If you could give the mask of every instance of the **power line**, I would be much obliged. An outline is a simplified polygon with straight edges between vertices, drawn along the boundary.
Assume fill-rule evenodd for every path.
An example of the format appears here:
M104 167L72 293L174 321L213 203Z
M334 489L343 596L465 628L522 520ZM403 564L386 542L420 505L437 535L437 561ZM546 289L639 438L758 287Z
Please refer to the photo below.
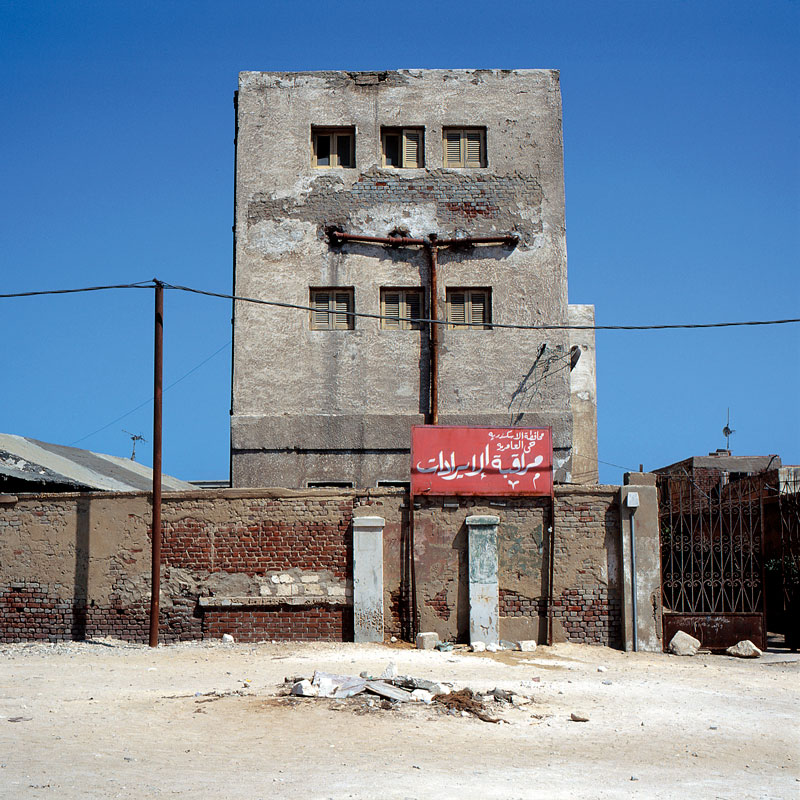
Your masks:
M719 328L792 324L800 322L800 318L788 318L784 319L733 321L706 323L661 324L651 325L585 325L551 324L528 325L496 322L484 323L458 323L458 327L496 328L522 330L593 330L597 331L610 330L633 331ZM186 286L170 284L154 279L137 283L53 290L0 294L0 299L47 295L65 294L116 289L140 289L153 288L160 283L164 288L224 299L310 312L317 310L311 306L209 291ZM385 319L396 321L398 317L394 316L351 311L340 311L339 313L354 318ZM451 321L418 317L403 317L402 320L434 325L452 325Z
M530 330L651 330L717 328L743 326L756 326L798 323L800 318L789 319L742 321L711 323L645 325L579 325L557 324L528 325L490 322L486 323L458 323L458 327L470 327ZM164 283L164 288L183 291L207 296L304 311L316 311L314 307L271 300L207 291L179 285ZM351 311L338 311L336 313L355 318L386 319L396 321L399 317L393 316ZM454 324L447 320L411 317L402 317L403 320L428 324L449 325Z
M135 283L85 287L79 288L47 290L0 294L0 298L13 298L77 293L99 291L117 289L147 289L152 288L156 284L152 280Z
M70 447L81 442L103 431L152 402L155 398L151 397L150 398L98 429L70 443ZM162 392L166 392L188 377L230 345L232 340L229 340L213 353L197 364L179 378L164 388Z

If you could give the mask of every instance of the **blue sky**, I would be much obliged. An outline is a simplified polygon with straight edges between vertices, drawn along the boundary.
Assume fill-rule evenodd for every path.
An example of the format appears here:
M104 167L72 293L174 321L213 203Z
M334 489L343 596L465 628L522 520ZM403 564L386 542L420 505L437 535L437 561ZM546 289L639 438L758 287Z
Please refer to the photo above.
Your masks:
M239 70L446 68L559 68L563 95L570 301L596 304L598 324L650 324L800 317L800 171L798 81L800 62L800 3L774 2L461 2L457 19L450 3L414 3L404 12L371 2L15 2L0 6L0 269L2 292L134 282L154 278L216 291L230 292L234 121L232 100ZM800 463L800 325L701 331L597 333L601 480L618 484L624 468L652 468L724 446L722 430L730 406L735 454L780 453L785 463ZM0 301L1 431L121 455L131 454L127 430L147 437L136 458L150 464L152 369L152 291L133 290ZM165 385L180 381L164 394L164 471L185 479L225 478L228 473L230 374L230 303L168 291L165 302Z

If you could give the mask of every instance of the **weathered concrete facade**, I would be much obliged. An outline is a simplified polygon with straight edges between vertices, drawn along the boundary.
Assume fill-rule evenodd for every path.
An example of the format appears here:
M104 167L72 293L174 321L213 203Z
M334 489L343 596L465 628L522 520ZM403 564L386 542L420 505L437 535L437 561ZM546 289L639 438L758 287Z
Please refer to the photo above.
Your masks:
M431 315L430 266L424 247L330 242L329 230L381 237L399 234L415 238L514 235L518 244L440 249L435 317L447 320L450 289L486 289L491 323L568 324L568 306L560 87L556 70L407 70L379 73L241 73L238 93L235 240L235 294L309 307L315 291L336 288L351 293L354 312L381 315L381 289L420 289L423 293L422 318ZM341 481L357 487L409 480L409 426L426 422L430 412L430 338L427 326L387 329L378 318L355 317L351 329L314 330L308 311L235 302L231 436L233 486L302 486ZM596 428L578 433L575 424L597 426L592 414L573 415L570 380L570 337L568 332L481 328L441 328L439 355L439 420L440 424L553 426L557 481L573 479L572 441L596 441ZM386 130L416 130L422 155L413 168L384 166ZM446 130L468 130L482 138L482 165L446 167ZM353 152L342 156L343 167L321 167L313 160L320 130L353 137ZM583 461L579 472L596 478L590 463ZM591 445L582 447L586 458L592 459Z

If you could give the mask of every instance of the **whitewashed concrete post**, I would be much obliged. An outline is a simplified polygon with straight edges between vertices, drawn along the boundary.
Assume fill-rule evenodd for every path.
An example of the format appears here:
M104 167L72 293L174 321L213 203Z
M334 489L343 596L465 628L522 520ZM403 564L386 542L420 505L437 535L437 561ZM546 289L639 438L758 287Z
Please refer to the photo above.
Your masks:
M353 519L353 594L354 616L354 642L384 642L383 563L383 534L385 519L381 517L362 517Z
M473 515L466 518L468 531L469 595L470 642L498 643L499 639L499 596L498 573L498 551L497 542L499 517L487 515Z

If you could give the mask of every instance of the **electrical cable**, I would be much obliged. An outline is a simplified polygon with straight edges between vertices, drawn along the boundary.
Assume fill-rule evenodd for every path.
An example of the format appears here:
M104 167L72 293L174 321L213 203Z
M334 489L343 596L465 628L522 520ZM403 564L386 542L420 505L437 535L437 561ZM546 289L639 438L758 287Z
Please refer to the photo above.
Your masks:
M152 280L135 283L112 285L95 286L78 288L34 291L13 293L0 294L0 298L13 298L35 296L65 294L87 292L117 289L129 289L133 288L142 289L146 289L153 288L154 284Z
M642 325L579 325L557 324L528 325L492 322L486 323L458 323L458 327L494 328L528 330L646 330L691 329L773 325L795 323L800 322L800 318L709 323ZM312 312L318 309L310 306L207 291L179 285L164 283L164 288L194 293L207 296L278 307ZM336 313L355 318L361 318L398 320L398 316L393 316L351 311L337 311ZM453 325L449 320L409 317L402 317L403 320L427 324Z
M151 397L127 412L98 429L70 443L70 447L103 431L152 402L155 398ZM213 353L197 364L179 378L164 388L162 391L166 392L188 377L230 345L232 340L228 340L227 342Z
M783 319L735 321L726 322L645 325L585 325L551 324L529 325L493 322L485 323L458 323L458 328L467 327L525 330L612 330L633 331L718 328L791 324L800 323L800 318L787 318ZM164 288L224 299L311 312L318 310L311 306L208 291L186 286L169 284L155 279L137 283L65 289L0 294L0 299L76 293L116 289L141 289L154 288L158 283ZM351 311L335 312L354 318L385 319L396 321L399 317L393 316ZM433 325L453 325L449 320L409 317L402 317L403 320Z

